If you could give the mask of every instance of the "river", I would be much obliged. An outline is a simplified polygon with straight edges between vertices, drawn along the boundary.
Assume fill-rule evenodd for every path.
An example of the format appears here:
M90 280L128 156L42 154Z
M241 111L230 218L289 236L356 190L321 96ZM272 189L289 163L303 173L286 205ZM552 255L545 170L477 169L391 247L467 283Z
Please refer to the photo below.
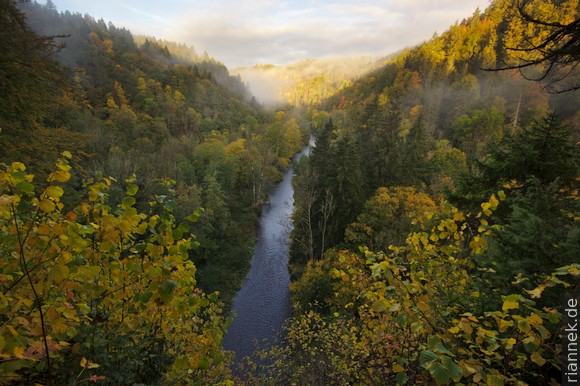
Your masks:
M284 173L283 178L269 197L269 203L265 205L262 210L257 238L251 263L251 267L244 283L232 301L232 308L234 319L223 339L224 348L235 352L237 362L245 356L251 357L256 348L264 349L269 347L277 341L282 331L284 322L291 315L291 309L289 289L290 277L288 268L289 238L292 225L291 217L294 207L293 188L292 184L293 168L291 167ZM294 157L294 161L310 152L310 144Z

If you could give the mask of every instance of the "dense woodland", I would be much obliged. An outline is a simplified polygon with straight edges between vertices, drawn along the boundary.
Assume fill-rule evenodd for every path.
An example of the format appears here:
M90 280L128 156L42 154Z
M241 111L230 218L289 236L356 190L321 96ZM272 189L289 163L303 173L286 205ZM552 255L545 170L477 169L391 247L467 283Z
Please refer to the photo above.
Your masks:
M286 104L297 107L315 105L332 96L340 90L352 86L353 82L373 70L380 68L384 63L386 59L363 57L332 58L303 60L286 66L264 65L236 68L232 72L241 76L251 92L258 100L267 105L282 105Z
M242 81L217 61L186 46L149 37L133 37L129 31L86 15L59 13L54 5L0 0L0 163L0 383L11 384L230 384L234 383L263 384L554 384L561 377L561 295L578 287L580 239L578 184L580 107L578 54L551 55L578 42L579 1L539 0L520 2L500 0L421 45L404 51L357 80L332 81L328 87L306 73L291 99L299 108L273 111L260 106L246 90ZM270 359L242 380L230 373L231 354L222 350L221 339L228 323L223 312L247 269L260 204L312 132L317 146L296 164L291 263L294 317L289 320L284 344L261 354Z

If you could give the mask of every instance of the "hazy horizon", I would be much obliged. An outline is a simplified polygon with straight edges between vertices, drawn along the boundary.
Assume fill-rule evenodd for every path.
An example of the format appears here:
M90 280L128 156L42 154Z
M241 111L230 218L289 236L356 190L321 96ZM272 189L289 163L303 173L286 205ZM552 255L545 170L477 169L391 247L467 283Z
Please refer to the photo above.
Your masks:
M230 69L258 64L286 65L306 59L315 59L331 57L368 56L381 57L430 39L434 33L442 33L454 23L470 17L478 7L483 11L489 4L489 0L411 0L403 2L388 0L333 1L323 0L276 1L254 0L239 2L228 0L217 0L210 2L194 0L143 1L131 0L104 0L97 2L90 0L52 0L59 11L86 14L128 29L134 34L151 36L193 46L198 53L207 52L210 56L223 63Z

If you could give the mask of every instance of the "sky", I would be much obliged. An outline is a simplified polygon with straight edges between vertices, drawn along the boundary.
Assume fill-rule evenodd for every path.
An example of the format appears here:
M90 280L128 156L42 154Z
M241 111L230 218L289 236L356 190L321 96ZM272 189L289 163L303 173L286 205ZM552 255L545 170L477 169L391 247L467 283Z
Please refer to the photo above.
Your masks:
M441 33L454 23L472 15L478 6L483 11L489 4L490 0L298 0L291 1L240 0L52 0L58 10L91 15L95 18L111 22L117 27L125 27L133 33L184 43L194 47L199 54L206 52L212 57L224 63L229 69L257 64L285 65L305 59L363 55L384 56L430 39L435 32Z

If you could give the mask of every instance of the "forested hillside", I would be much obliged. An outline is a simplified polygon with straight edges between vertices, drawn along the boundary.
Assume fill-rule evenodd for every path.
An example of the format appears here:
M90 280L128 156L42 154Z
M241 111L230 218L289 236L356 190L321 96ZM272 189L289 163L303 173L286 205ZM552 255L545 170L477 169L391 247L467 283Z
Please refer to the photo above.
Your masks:
M285 97L300 110L268 110L251 97L239 76L231 76L220 62L185 45L142 36L89 16L58 11L52 3L0 0L0 343L0 384L397 384L557 385L566 369L561 323L566 321L561 301L578 297L580 242L579 160L580 114L578 35L580 8L578 0L498 0L419 46L404 50L357 79L339 64L321 78L308 61L297 64L300 80L285 90ZM249 263L260 206L312 132L317 146L294 166L295 207L291 245L292 303L295 316L289 320L282 344L265 352L262 365L231 372L232 354L221 347L228 322L223 314Z
M97 366L109 384L180 382L189 377L210 382L227 376L221 338L226 324L220 308L229 301L243 279L249 263L259 209L269 191L289 165L290 159L307 141L310 132L292 112L265 110L253 100L238 77L232 77L221 63L186 46L143 37L135 39L129 31L83 14L59 13L50 0L45 6L29 2L1 1L0 141L1 247L2 321L0 335L2 382L64 384L94 376Z
M181 220L193 211L203 207L205 211L196 227L196 234L202 245L197 253L199 266L205 269L205 263L210 262L211 278L202 277L207 289L233 290L246 265L258 206L289 161L308 136L307 130L299 127L298 120L283 113L273 116L254 103L238 77L229 76L228 70L220 63L206 55L198 56L193 48L141 37L135 40L129 31L79 14L59 13L53 7L27 3L21 6L32 30L43 36L58 36L51 44L64 46L52 54L52 84L23 83L17 94L26 102L23 115L7 111L2 122L3 161L19 160L40 173L50 170L58 154L65 149L73 152L77 170L75 177L78 185L82 178L93 176L95 172L121 180L137 175L140 188L137 201L163 192L162 184L167 178L175 181L175 198ZM7 32L7 51L24 58L29 48L17 40L28 38ZM43 60L35 68L25 69L32 75L24 82L33 82L44 76L35 71L50 72Z
M295 279L292 289L294 306L299 313L289 327L286 347L272 352L276 363L270 375L278 382L341 384L414 384L433 381L440 385L453 382L549 384L560 381L560 353L562 349L558 322L563 291L578 286L580 235L578 190L580 95L574 92L561 92L578 84L578 55L570 54L578 37L578 1L525 1L519 11L516 2L499 0L416 48L409 49L310 111L318 142L310 157L301 161L296 179L297 210L294 215L292 269ZM560 48L567 51L543 63L541 57Z
M337 93L338 91L351 86L353 82L367 73L380 67L385 60L371 57L351 57L347 58L333 58L301 61L285 66L280 66L265 64L234 69L233 73L240 75L251 91L260 101L266 104L300 106L317 104Z

